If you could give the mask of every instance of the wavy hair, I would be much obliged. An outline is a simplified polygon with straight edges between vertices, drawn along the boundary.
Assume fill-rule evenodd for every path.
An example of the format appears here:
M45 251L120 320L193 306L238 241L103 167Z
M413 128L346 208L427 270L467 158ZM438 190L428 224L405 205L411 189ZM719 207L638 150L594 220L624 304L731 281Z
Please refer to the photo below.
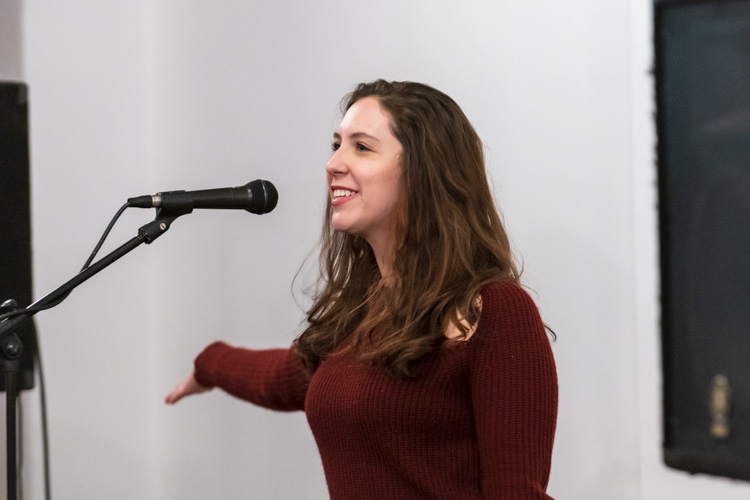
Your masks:
M421 83L376 81L360 84L341 102L344 114L357 100L373 96L390 118L391 131L402 145L401 159L403 192L399 203L394 231L395 251L392 273L386 285L382 279L372 250L364 238L333 230L331 222L332 210L329 198L321 239L320 280L307 315L308 327L295 339L295 347L305 366L312 374L326 357L342 349L355 349L360 361L383 368L397 377L412 376L418 362L447 341L446 331L456 327L464 338L481 313L478 300L481 288L489 282L500 280L519 281L519 274L503 224L495 206L485 172L483 144L460 107L446 94Z

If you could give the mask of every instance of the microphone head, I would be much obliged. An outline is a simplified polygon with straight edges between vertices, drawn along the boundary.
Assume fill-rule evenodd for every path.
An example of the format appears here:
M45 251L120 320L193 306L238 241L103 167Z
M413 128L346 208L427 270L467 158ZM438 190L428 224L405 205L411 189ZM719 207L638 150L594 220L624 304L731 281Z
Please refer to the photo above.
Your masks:
M246 210L255 214L263 214L271 212L276 206L278 201L278 192L272 183L268 181L259 179L250 182L246 186L250 192L251 196L250 205Z

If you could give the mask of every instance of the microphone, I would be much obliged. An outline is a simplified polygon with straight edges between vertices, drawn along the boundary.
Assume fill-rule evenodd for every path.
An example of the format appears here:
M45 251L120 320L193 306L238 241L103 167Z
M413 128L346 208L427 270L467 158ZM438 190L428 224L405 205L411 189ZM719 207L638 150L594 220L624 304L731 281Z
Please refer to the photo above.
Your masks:
M158 193L154 195L146 195L128 199L128 206L139 208L156 208L186 210L199 209L243 209L255 214L264 214L270 212L276 207L278 199L278 192L271 182L264 180L254 180L243 186L192 191L175 191Z

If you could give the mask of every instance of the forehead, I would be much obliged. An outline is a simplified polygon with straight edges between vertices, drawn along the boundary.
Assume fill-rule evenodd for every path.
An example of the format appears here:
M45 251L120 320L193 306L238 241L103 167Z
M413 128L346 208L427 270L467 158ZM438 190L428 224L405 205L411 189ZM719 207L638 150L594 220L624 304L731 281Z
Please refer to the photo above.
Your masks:
M391 122L390 117L380 104L379 100L373 97L366 97L357 101L348 109L341 122L337 130L339 135L361 132L385 134L389 134Z

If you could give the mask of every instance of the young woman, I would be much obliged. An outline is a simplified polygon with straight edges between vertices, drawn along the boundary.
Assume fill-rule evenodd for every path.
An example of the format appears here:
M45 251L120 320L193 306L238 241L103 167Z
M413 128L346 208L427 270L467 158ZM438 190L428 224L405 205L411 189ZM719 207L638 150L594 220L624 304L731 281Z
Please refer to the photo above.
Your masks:
M215 342L196 358L194 373L167 397L167 404L216 386L241 399L275 410L304 410L320 451L331 499L445 498L550 499L546 494L557 415L557 377L549 340L535 304L521 286L506 233L496 210L485 173L482 143L458 105L445 94L421 83L377 81L360 85L345 100L345 115L334 135L332 155L326 168L329 196L322 238L321 281L307 316L308 326L289 349L249 350Z

